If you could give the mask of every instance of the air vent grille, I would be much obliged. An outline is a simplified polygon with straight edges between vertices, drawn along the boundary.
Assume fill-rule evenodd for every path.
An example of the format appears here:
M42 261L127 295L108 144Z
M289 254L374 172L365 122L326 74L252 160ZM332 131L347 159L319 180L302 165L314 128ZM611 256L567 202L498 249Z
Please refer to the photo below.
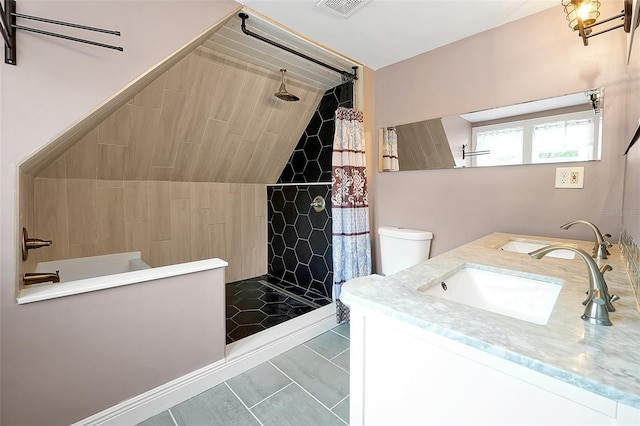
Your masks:
M343 18L349 17L369 2L371 0L320 0L316 5L320 7L324 10L328 11Z

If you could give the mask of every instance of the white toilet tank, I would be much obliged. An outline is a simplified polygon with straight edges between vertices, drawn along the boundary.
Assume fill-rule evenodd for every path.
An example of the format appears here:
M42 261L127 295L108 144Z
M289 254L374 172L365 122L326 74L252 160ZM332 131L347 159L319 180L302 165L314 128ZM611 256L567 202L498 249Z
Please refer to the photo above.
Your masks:
M380 226L378 232L380 243L381 269L382 275L389 275L415 265L429 258L431 242L433 236L431 232L397 227L385 226Z

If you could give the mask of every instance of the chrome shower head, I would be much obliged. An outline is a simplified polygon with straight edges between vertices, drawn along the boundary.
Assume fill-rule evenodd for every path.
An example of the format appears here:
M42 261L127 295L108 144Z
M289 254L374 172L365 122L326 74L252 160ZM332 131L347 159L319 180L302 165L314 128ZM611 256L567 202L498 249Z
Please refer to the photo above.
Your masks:
M279 91L273 95L282 100L290 102L295 101L299 101L299 97L296 96L287 92L285 85L285 77L286 69L281 69L282 77L282 82L280 86Z

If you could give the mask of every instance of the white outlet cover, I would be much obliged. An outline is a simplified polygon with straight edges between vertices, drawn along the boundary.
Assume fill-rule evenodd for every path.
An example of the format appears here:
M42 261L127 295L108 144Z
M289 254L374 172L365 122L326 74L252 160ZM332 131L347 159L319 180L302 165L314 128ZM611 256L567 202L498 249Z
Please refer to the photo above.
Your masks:
M568 188L579 189L584 187L584 167L558 167L556 169L555 188Z

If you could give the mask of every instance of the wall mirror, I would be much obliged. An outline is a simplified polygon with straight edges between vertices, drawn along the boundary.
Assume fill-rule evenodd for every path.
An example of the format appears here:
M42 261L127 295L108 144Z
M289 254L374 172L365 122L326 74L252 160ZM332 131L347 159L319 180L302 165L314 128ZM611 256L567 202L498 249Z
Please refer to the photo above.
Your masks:
M595 88L581 92L475 112L436 118L379 129L380 154L380 171L398 171L551 163L600 160L602 137L602 120L604 109L604 88Z

